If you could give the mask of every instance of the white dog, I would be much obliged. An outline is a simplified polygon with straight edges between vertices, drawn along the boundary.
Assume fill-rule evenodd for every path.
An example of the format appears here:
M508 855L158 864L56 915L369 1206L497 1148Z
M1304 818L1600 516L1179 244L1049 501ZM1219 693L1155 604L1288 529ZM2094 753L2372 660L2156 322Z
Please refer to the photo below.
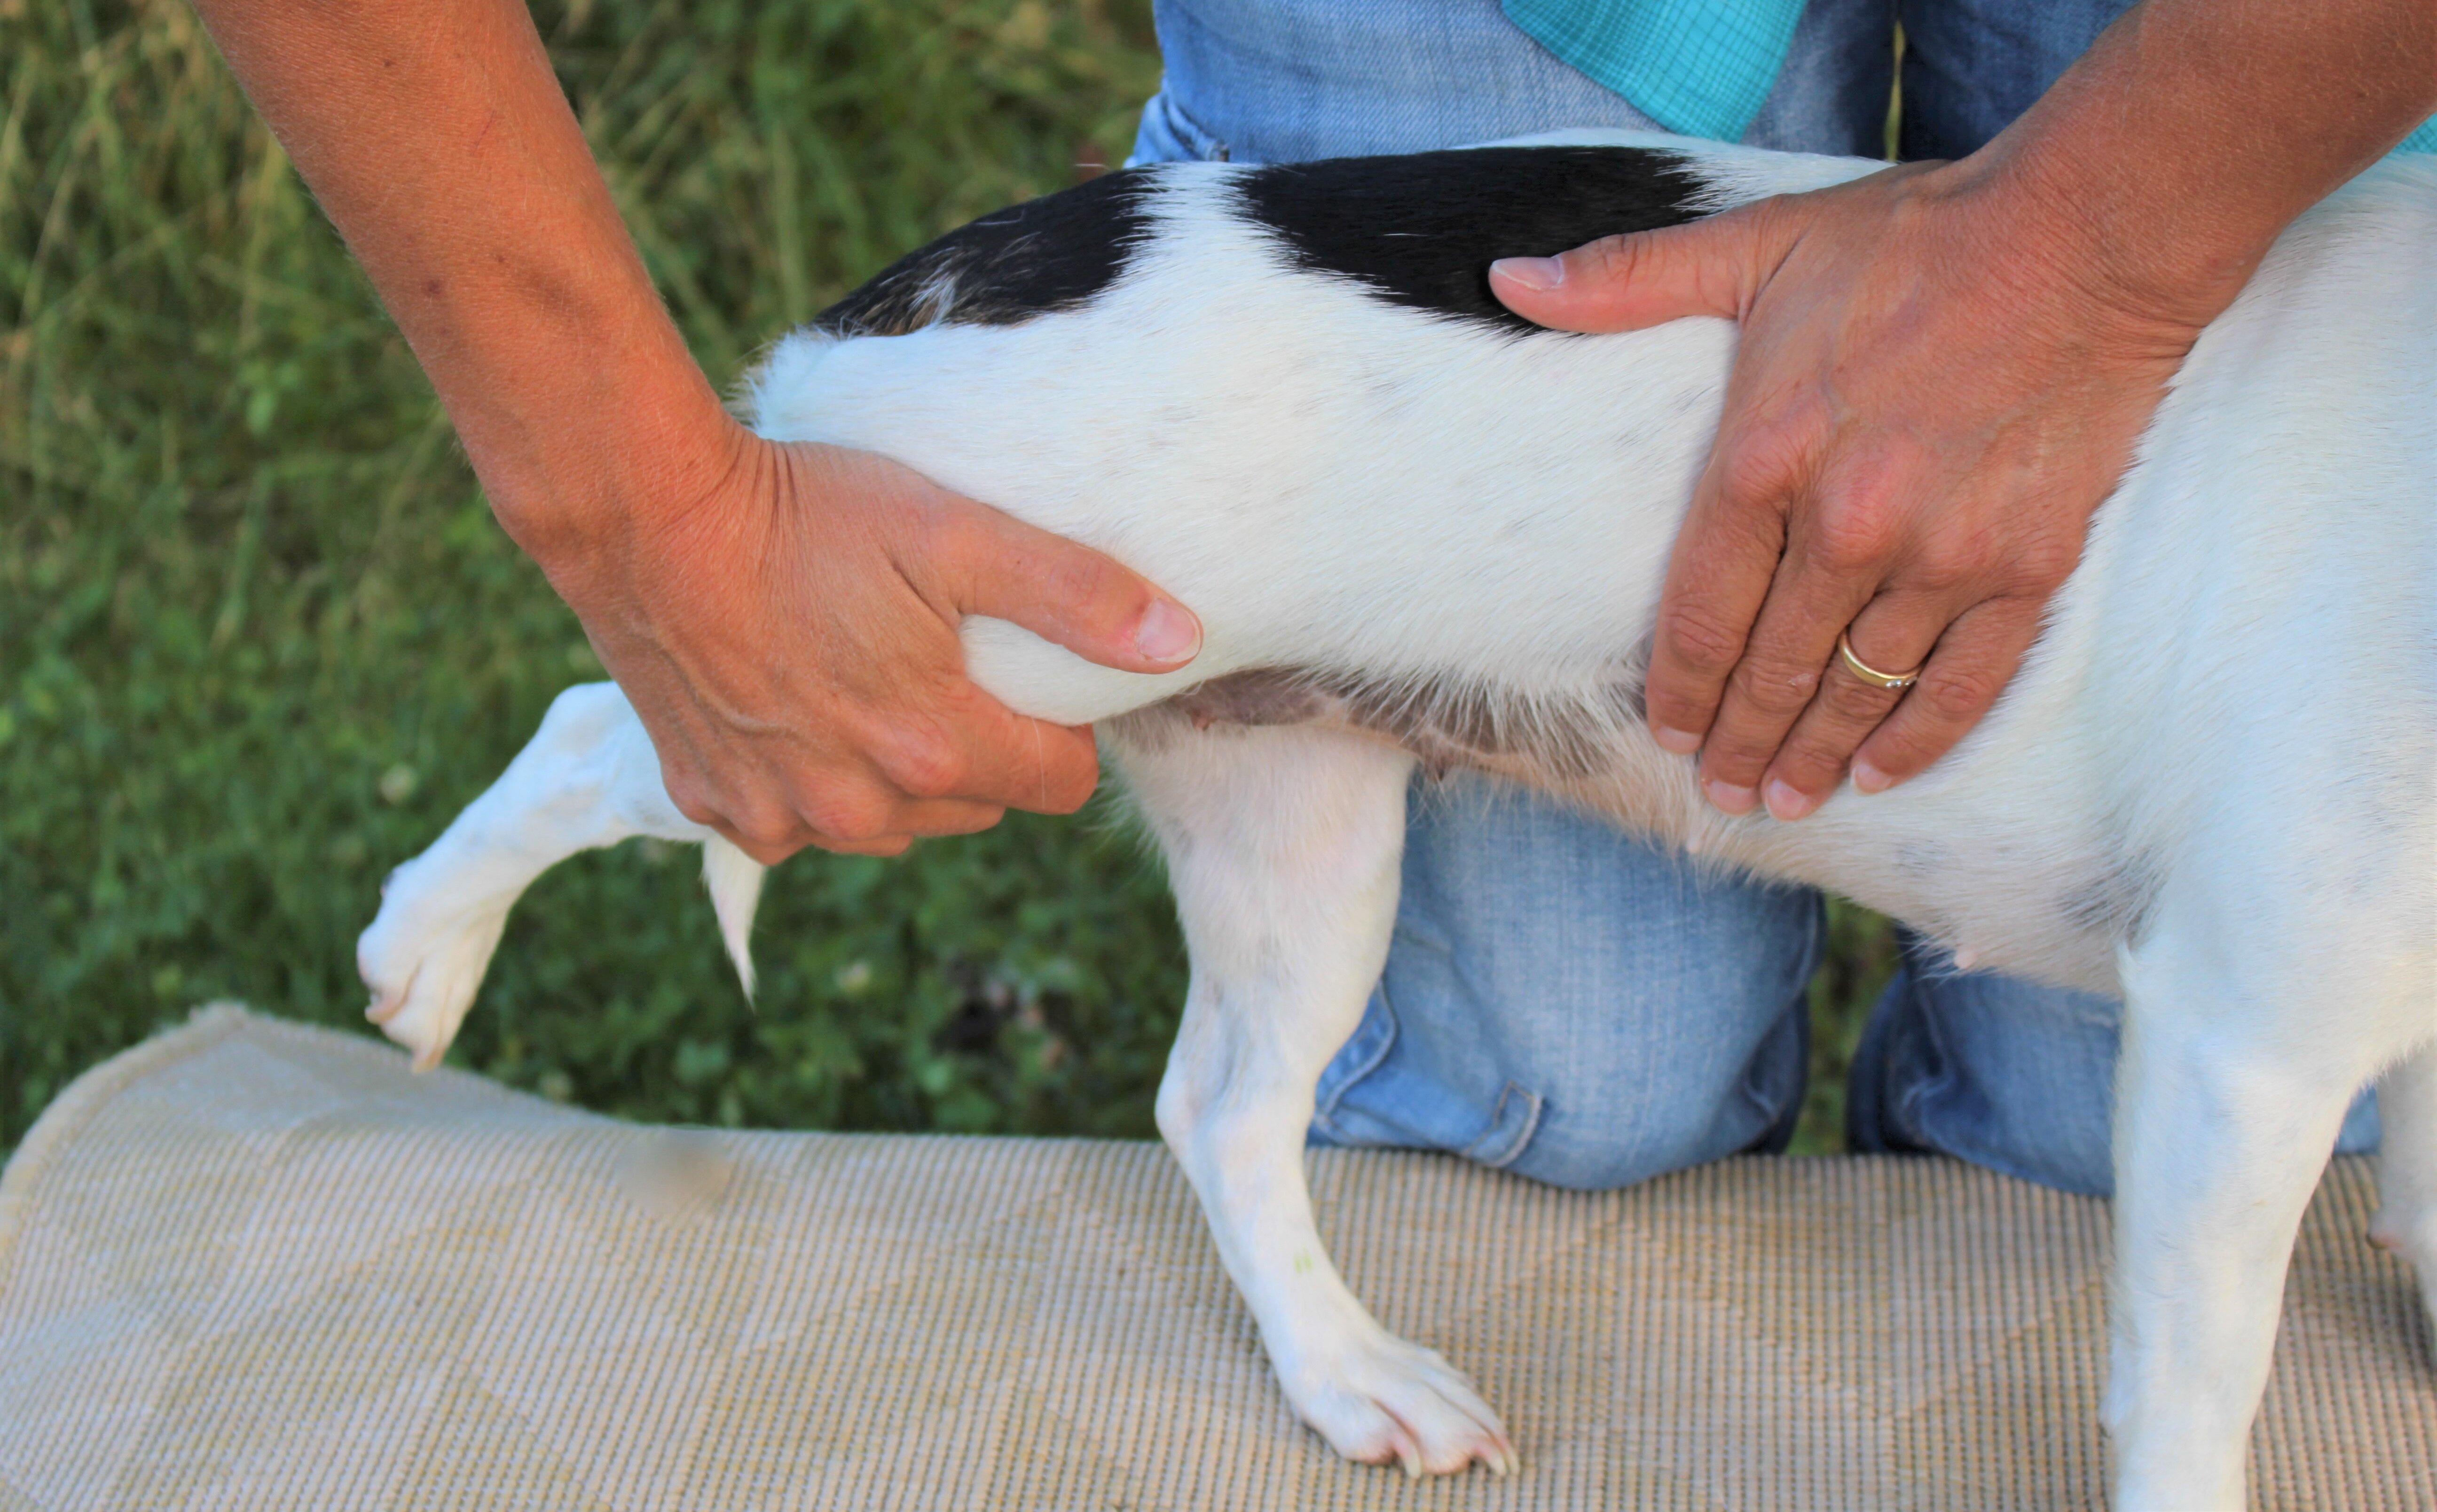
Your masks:
M2301 218L2194 349L2020 674L1978 730L1928 773L1883 796L1837 795L1803 823L1720 816L1641 725L1638 676L1666 559L1719 415L1735 331L1713 319L1595 339L1534 331L1491 300L1485 265L1859 176L1877 165L1602 131L1453 152L1288 166L1174 165L1113 175L984 220L910 256L776 350L749 395L763 435L868 448L1126 562L1199 611L1205 647L1188 669L1159 677L1099 669L1002 621L968 620L963 644L979 685L1026 715L1099 725L1103 747L1165 852L1192 960L1191 990L1156 1109L1297 1413L1344 1455L1441 1472L1513 1462L1499 1420L1447 1363L1385 1331L1340 1279L1315 1230L1301 1156L1318 1073L1356 1025L1389 948L1411 773L1461 764L1537 787L1726 864L1831 888L1905 921L1980 965L2128 999L2116 1121L2117 1214L2108 1423L2118 1442L2118 1507L2238 1507L2293 1235L2350 1099L2376 1079L2385 1131L2377 1238L2412 1260L2437 1309L2437 162L2387 162ZM514 898L551 863L635 834L706 843L706 872L740 969L761 870L670 804L648 737L616 686L570 688L504 777L393 879L359 951L377 1022L431 1065L465 1013Z

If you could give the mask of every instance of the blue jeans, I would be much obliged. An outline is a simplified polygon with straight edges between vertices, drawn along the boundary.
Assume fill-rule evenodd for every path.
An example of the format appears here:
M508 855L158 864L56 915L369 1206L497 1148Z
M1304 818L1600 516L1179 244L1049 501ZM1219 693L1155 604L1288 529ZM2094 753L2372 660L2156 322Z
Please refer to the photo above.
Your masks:
M1322 1076L1312 1142L1440 1150L1566 1187L1606 1189L1750 1149L1781 1149L1792 1132L1807 1068L1807 984L1821 953L1821 903L1813 892L1701 875L1681 859L1520 790L1464 774L1413 788L1399 915L1387 966L1359 1026ZM1653 127L1630 103L1563 64L1506 21L1494 0L1157 0L1165 84L1146 108L1133 161L1276 161L1425 150L1567 126ZM1851 1074L1848 1136L1855 1149L1941 1152L2069 1191L2110 1191L2109 1125L2121 1003L1950 966L1907 937L1902 969L1874 1010ZM1903 156L1957 157L1977 148L2034 100L2123 8L2126 0L1812 0L1785 68L1745 141L1784 149L1880 156L1900 18L1905 32ZM2375 1110L2365 1097L2345 1124L2342 1149L2375 1144Z

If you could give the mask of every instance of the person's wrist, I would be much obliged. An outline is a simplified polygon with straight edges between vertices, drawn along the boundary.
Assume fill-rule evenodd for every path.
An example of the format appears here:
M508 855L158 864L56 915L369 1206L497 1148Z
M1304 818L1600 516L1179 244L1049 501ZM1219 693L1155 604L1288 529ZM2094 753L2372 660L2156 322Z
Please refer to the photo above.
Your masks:
M2184 345L2233 302L2288 218L2270 196L2226 192L2200 148L2185 143L2133 149L2106 110L2107 90L2060 88L1978 151L1957 164L2002 206L2026 249L2051 261L2096 313L2115 316L2130 328L2158 331Z
M2234 256L2158 250L2158 226L2141 216L2117 213L2109 195L2092 192L2090 177L2057 173L2044 144L2010 144L2002 138L1970 157L1940 165L1919 180L1915 188L1955 217L1972 282L2020 322L2043 322L2051 332L2074 332L2074 345L2090 345L2092 356L2142 362L2181 356L2200 329L2230 303L2255 253Z
M748 432L711 399L706 387L700 403L679 393L656 402L636 394L618 407L614 425L567 433L547 456L528 457L494 470L476 463L501 526L573 603L580 584L596 578L641 543L698 532L701 512L717 508L746 465L745 453L754 443Z

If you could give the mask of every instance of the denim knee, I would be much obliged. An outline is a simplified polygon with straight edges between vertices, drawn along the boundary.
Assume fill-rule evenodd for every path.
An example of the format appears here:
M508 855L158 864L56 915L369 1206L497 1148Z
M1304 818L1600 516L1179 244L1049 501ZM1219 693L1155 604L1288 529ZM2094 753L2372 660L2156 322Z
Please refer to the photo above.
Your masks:
M2060 1190L2102 1196L2113 1193L2112 1110L2122 1018L2121 1000L2045 986L1987 972L1956 972L1941 953L1905 932L1902 967L1875 1007L1852 1064L1848 1100L1848 1143L1865 1153L1939 1153ZM2374 1095L2365 1091L2347 1116L2337 1149L2347 1154L2373 1150L2378 1135Z
M1399 916L1386 970L1360 1026L1324 1073L1311 1137L1316 1143L1437 1149L1569 1188L1611 1188L1749 1148L1782 1147L1799 1105L1807 1055L1806 986L1821 947L1820 904L1814 893L1718 877L1552 801L1484 778L1462 775L1414 790Z

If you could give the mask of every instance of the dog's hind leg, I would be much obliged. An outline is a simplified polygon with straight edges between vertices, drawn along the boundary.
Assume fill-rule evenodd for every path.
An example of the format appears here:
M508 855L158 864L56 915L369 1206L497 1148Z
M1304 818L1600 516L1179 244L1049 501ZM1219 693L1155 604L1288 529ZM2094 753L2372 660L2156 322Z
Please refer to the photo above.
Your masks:
M1105 744L1164 852L1192 962L1188 1000L1156 1105L1159 1126L1201 1199L1224 1264L1249 1306L1284 1390L1300 1416L1344 1456L1367 1462L1400 1461L1410 1473L1458 1471L1476 1459L1501 1472L1513 1460L1504 1430L1466 1380L1435 1353L1388 1333L1345 1286L1316 1233L1303 1154L1320 1071L1356 1027L1385 960L1397 900L1411 756L1362 738L1308 726L1194 730L1184 719L1161 711L1103 727Z
M367 1014L391 1038L413 1051L418 1070L437 1064L464 1019L517 898L542 872L570 855L640 835L705 845L705 872L728 948L749 994L753 979L745 943L764 870L714 832L683 817L667 795L648 734L614 683L571 686L554 700L538 732L502 774L426 851L399 866L384 883L380 912L358 941L358 966L374 998Z
M2243 1507L2250 1431L2267 1380L2296 1229L2328 1160L2348 1103L2396 1046L2387 983L2348 979L2327 964L2343 953L2279 949L2299 932L2226 929L2226 911L2166 898L2148 940L2122 957L2128 1008L2115 1117L2116 1188L2111 1307L2112 1362L2104 1416L2116 1444L2116 1512Z
M2415 1267L2432 1329L2437 1329L2437 1041L2432 1041L2387 1071L2378 1082L2381 1143L2378 1163L2381 1208L2371 1230L2374 1242L2399 1252Z

